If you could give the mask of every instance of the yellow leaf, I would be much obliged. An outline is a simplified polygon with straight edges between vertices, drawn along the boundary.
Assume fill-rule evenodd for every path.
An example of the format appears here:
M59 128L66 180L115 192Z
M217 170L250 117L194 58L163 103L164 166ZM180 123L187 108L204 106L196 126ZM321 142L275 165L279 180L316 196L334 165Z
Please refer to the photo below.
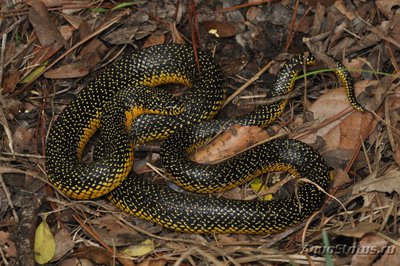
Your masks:
M55 254L55 241L51 231L45 219L39 224L39 225L36 230L35 235L34 249L35 257L35 261L39 264L44 264L48 262L52 259Z
M253 191L258 192L260 192L268 189L268 188L263 180L264 179L258 178L254 178L250 184L250 185ZM269 201L273 199L273 195L271 194L267 194L262 197L263 200Z
M154 248L154 244L152 240L151 239L147 239L137 245L133 245L128 247L121 251L124 253L130 256L135 257L140 257L145 255L151 252Z

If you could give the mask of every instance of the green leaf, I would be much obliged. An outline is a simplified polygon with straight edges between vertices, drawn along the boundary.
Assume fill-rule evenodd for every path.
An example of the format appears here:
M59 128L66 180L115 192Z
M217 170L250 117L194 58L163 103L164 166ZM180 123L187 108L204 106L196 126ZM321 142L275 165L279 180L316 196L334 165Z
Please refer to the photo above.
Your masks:
M25 84L29 83L34 80L36 79L36 77L40 76L46 67L47 65L47 60L46 62L42 64L38 67L33 70L24 78L20 81L20 84Z
M115 6L111 9L113 11L127 7L134 5L136 5L141 4L146 2L144 1L135 1L131 2L126 2L119 4Z

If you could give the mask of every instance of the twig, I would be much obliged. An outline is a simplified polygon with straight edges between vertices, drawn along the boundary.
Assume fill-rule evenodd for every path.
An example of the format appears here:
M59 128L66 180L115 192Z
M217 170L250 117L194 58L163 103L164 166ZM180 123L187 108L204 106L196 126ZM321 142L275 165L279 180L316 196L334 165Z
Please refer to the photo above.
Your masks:
M6 185L3 178L2 174L0 172L0 183L2 187L6 197L9 205L13 214L15 221L16 224L20 223L19 222L19 218L14 206L13 201L11 199L10 193L7 186Z
M250 79L243 85L234 93L230 96L227 99L221 108L221 109L223 108L230 102L239 94L252 84L255 81L260 78L260 76L272 66L275 62L274 60L272 61L271 61L266 65L259 71Z

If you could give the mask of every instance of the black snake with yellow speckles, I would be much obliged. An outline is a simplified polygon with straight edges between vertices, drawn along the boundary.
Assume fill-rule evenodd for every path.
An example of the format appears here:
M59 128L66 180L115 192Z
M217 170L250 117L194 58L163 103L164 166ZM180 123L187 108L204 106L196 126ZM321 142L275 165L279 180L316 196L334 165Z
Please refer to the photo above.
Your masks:
M327 165L318 153L308 146L298 141L283 139L276 139L245 152L221 164L212 166L195 164L187 159L187 149L196 145L216 132L233 124L267 126L283 111L286 100L267 106L261 106L248 115L228 121L206 122L196 126L192 124L211 118L218 112L225 98L225 82L220 72L207 55L199 53L199 70L190 47L178 45L165 45L152 47L126 58L115 64L90 83L62 113L51 129L46 148L46 169L50 181L68 196L80 199L94 198L109 193L107 197L123 210L142 218L156 222L166 227L179 231L203 233L219 232L224 233L276 233L302 220L323 204L324 194L313 185L306 183L300 185L295 196L279 201L235 201L218 198L202 197L175 192L171 189L151 183L133 174L126 178L133 162L133 145L129 142L128 130L139 114L150 114L179 115L175 117L164 116L160 117L148 116L140 119L147 123L134 127L134 139L137 144L154 139L164 139L172 133L172 137L166 141L162 149L163 163L169 176L184 188L204 192L222 191L243 183L256 176L269 171L287 171L298 177L306 177L326 191L329 187L330 181ZM277 77L270 96L284 95L292 90L295 78L304 64L313 64L313 56L300 55L286 62ZM81 162L82 153L88 141L99 127L103 145L100 159L88 165ZM152 87L173 82L193 87L185 95L177 100L165 93L158 92ZM345 84L351 102L355 108L361 109L355 98L351 81L346 70L338 68L338 75Z

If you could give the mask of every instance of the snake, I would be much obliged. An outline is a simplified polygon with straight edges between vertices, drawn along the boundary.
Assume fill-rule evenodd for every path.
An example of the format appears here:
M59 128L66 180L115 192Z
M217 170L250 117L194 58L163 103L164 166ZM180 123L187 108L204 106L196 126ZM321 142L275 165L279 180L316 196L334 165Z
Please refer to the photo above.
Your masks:
M106 195L108 199L121 209L133 215L153 222L173 230L191 233L224 233L269 234L280 232L303 220L323 205L331 180L328 166L322 157L308 145L296 140L285 138L277 138L245 151L217 165L202 165L192 162L188 156L190 152L218 132L235 124L265 127L272 123L283 111L288 100L284 99L271 105L260 106L247 115L228 120L210 120L218 113L226 98L226 80L210 56L201 51L197 52L197 61L191 46L171 44L153 46L132 54L115 63L90 82L62 112L51 127L46 145L46 173L51 183L68 197L76 199L92 199ZM165 140L161 150L162 164L169 178L184 189L201 193L221 192L246 182L257 176L274 171L284 171L310 182L300 182L293 196L280 200L265 201L259 200L230 200L220 197L178 192L167 186L154 183L132 172L134 144L160 139ZM316 61L310 53L304 53L289 59L278 73L269 95L273 97L285 95L293 89L295 80L304 65L311 65ZM363 107L357 102L352 81L346 69L338 62L335 72L346 88L348 99L355 109L363 111ZM93 163L84 163L82 159L86 145L97 131L100 131L101 149ZM177 83L191 88L183 95L177 98L156 87L169 83Z

